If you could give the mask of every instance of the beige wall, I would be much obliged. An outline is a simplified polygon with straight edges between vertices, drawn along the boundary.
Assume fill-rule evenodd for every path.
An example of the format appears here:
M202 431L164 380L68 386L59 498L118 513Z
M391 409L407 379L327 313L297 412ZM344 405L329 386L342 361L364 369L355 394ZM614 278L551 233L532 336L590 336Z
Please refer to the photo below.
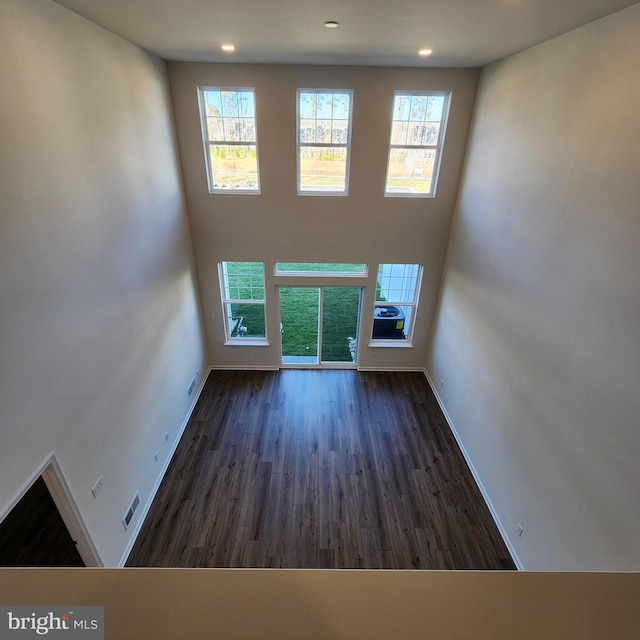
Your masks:
M519 637L528 640L637 640L640 619L637 603L640 596L640 574L591 574L411 571L145 569L105 570L0 570L0 602L4 605L103 605L108 640L149 639L159 640L221 638L228 640L298 640L305 637L316 640L379 640L413 638L448 640L512 640Z
M486 68L483 72L429 362L429 372L481 482L520 562L526 569L640 569L638 490L640 486L640 179L640 87L637 62L640 58L640 4ZM525 528L521 538L514 532L518 522Z
M4 0L0 5L0 122L0 518L51 454L55 453L80 512L106 565L118 564L134 530L125 531L121 521L136 490L144 507L191 404L186 390L197 369L203 372L205 361L189 238L173 134L164 63L48 0ZM99 474L105 479L102 493L94 500L90 491Z
M372 310L376 267L379 262L416 262L426 265L413 349L369 349L361 343L360 365L376 367L424 367L431 324L479 73L476 69L400 69L365 67L344 67L173 63L168 65L178 139L201 288L201 298L211 361L214 366L278 366L280 359L277 309L272 266L275 261L315 261L364 262L372 265L364 308ZM452 91L452 101L437 197L433 199L383 198L393 95L399 89ZM261 184L261 195L209 194L207 184L197 98L197 86L255 87ZM354 90L350 186L348 197L296 196L296 88L345 88ZM222 260L257 260L266 262L268 331L271 344L269 348L225 346L216 263ZM362 335L366 344L371 333L372 313L363 313Z

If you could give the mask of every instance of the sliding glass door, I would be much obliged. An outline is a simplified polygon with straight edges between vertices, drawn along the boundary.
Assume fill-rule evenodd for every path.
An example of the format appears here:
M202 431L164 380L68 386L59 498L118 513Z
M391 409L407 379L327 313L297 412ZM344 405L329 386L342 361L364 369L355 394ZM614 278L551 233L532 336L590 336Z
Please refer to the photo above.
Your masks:
M359 325L362 291L362 287L279 287L282 348L282 364L286 366L355 366L357 362L357 341Z
M322 337L321 348L322 362L333 363L346 363L355 364L357 360L357 340L359 324L361 293L362 289L358 287L324 287L322 291Z
M280 295L280 313L282 348L282 363L290 365L318 365L320 292L320 288L308 287L282 287L279 289Z

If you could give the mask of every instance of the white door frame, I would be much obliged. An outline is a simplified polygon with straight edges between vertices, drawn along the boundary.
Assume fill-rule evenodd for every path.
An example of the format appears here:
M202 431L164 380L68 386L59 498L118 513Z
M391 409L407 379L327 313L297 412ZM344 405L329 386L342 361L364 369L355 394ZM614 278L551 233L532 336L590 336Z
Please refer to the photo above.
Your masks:
M312 281L304 284L276 284L278 320L280 328L280 343L279 347L280 355L280 367L287 368L323 368L346 369L357 369L359 353L359 345L356 354L356 362L328 362L322 360L322 342L323 320L324 288L351 288L360 290L360 294L358 310L357 334L358 344L361 325L361 318L363 297L365 288L364 285L322 284L314 284ZM317 363L283 363L282 340L283 327L281 313L281 298L280 291L282 288L289 289L306 288L313 289L317 289L319 293L318 312Z
M87 567L92 566L99 567L104 565L93 542L65 480L56 457L52 455L42 474L43 479L48 488L66 526L76 546L81 557Z
M80 556L87 567L103 567L103 563L80 513L57 460L55 454L51 454L35 474L27 485L13 501L3 516L7 515L22 498L31 487L38 477L42 477L70 535L75 544Z

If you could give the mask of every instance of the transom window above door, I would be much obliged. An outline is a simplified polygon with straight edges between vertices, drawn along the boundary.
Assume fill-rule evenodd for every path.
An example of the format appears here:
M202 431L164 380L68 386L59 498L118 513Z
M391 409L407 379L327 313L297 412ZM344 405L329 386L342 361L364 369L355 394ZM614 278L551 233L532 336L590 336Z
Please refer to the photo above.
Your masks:
M368 265L361 263L291 263L279 262L275 264L275 275L292 275L315 276L319 275L328 276L359 276L363 277L367 275Z

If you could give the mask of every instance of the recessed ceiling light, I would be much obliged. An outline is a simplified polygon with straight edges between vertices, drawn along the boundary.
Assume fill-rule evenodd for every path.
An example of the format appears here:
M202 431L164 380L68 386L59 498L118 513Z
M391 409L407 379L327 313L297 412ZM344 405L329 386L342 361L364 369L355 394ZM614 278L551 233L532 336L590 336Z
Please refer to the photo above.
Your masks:
M324 24L325 27L330 28L337 28L339 25L340 24L336 21L326 21Z
M434 52L430 49L425 49L420 49L418 53L419 53L420 56L428 56L432 54Z
M235 46L232 44L223 44L221 47L222 50L226 52L231 52L235 51Z

